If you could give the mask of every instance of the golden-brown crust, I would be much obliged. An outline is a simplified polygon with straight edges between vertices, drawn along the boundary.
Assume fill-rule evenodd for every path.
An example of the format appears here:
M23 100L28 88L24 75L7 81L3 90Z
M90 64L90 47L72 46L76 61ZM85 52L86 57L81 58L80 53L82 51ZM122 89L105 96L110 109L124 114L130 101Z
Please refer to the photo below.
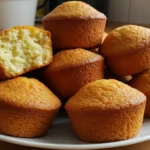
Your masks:
M134 25L127 25L116 29L109 33L109 34L104 41L102 45L100 53L105 57L107 58L108 64L114 73L120 76L131 75L138 73L147 69L150 67L150 54L149 56L150 48L150 29Z
M15 29L18 30L22 29L33 30L38 30L44 34L50 37L51 39L51 33L42 29L32 26L14 26L14 27L3 30L0 32L0 36L4 35L2 34L7 34Z
M121 55L128 54L133 52L137 52L150 46L150 29L141 26L133 25L125 25L120 27L119 27L110 32L106 38L102 46L102 53L107 56Z
M80 2L75 1L71 2L65 2L58 6L47 15L44 18L44 20L49 19L47 20L56 19L81 19L98 18L106 18L106 16L102 13L98 11L89 5L83 2Z
M56 114L61 105L60 100L42 83L35 79L30 79L23 77L20 77L8 80L7 80L0 82L0 133L14 136L23 137L33 137L40 136L46 133L48 129L51 125Z
M51 111L47 110L29 109L31 110L24 108L17 108L7 105L2 105L0 102L0 120L1 118L0 127L0 133L18 137L36 137L44 135L48 130L51 126L52 124L58 109L52 110Z
M85 49L77 48L76 49L72 49L66 50L61 51L56 54L55 55L53 59L53 63L51 64L49 69L52 71L60 70L63 69L63 70L65 69L79 67L77 66L83 65L88 63L92 63L101 59L102 61L103 59L103 57L102 56L86 50Z
M144 94L137 90L121 82L114 79L108 79L110 80L102 79L101 80L97 80L91 83L86 84L86 85L79 90L67 103L66 105L67 109L76 110L80 110L84 108L84 110L89 110L89 107L92 111L92 109L97 110L102 109L106 110L123 108L130 107L130 105L136 105L146 100L146 98ZM78 101L75 100L79 99L78 100Z
M70 119L72 125L75 131L79 138L87 142L108 142L113 141L124 140L132 137L137 135L142 125L144 110L145 108L146 98L144 94L131 87L120 82L115 80L106 80L102 79L88 84L81 88L74 96L69 99L65 105L65 108Z
M105 15L99 12L89 5L85 3L81 2L65 2L57 7L51 12L43 18L43 23L44 29L45 29L51 32L52 36L53 48L56 49L61 49L80 48L94 48L98 47L101 43L105 26L106 20L107 19Z
M45 29L51 32L52 36L53 48L56 49L61 49L80 48L95 48L100 46L103 37L103 33L105 28L106 18L96 18L91 19L79 19L53 20L43 20L43 25Z
M108 35L108 33L104 32L102 40L102 44Z
M44 71L43 72L43 77L45 81L45 82L60 98L65 99L65 100L69 98L78 91L81 87L87 83L103 78L104 59L100 55L81 49L76 49L74 50L67 50L59 52L55 55L54 54L54 59L52 64L46 67Z
M112 110L104 111L99 110L99 112L75 111L67 110L67 113L71 122L73 128L77 136L82 140L88 142L110 142L114 141L125 140L133 137L137 135L142 126L143 116L144 112L145 102L142 102L141 104L128 107L129 108L124 108L116 110Z
M23 70L15 74L9 75L6 73L4 66L3 67L0 63L0 80L8 79L9 78L13 78L28 72L42 67L46 66L51 63L53 58L51 58L51 59L48 63L40 65L35 66L31 68L26 68ZM36 30L42 32L44 35L45 33L45 36L49 37L50 40L51 38L51 33L42 29L31 26L14 26L14 27L4 30L3 29L0 33L0 36L2 36L6 34L10 34L8 33L14 30L14 29L18 30L22 29L26 29L32 31ZM52 45L51 39L48 44L49 44L50 48ZM53 54L52 49L50 49L52 56Z
M133 86L132 87L137 89L145 94L147 98L146 104L145 115L146 117L150 117L150 69L149 69L145 71L133 77L134 78L130 81L129 85Z
M0 82L0 102L3 103L9 104L13 107L17 107L17 106L22 108L45 109L43 110L49 109L47 110L51 109L52 110L58 107L60 107L60 102L58 98L42 83L39 81L33 78L19 77L16 78L7 80L5 80Z

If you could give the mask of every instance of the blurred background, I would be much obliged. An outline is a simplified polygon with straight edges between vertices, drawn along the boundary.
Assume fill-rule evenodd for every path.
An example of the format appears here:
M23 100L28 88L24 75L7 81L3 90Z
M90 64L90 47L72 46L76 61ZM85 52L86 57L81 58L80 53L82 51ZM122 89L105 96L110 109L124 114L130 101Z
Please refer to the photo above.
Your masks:
M67 0L0 0L0 17L1 15L0 24L0 30L14 26L19 25L34 25L38 26L38 23L42 24L41 23L42 18L57 6L64 2L69 1ZM108 18L107 23L107 27L111 26L111 29L124 24L139 24L145 26L150 26L150 0L80 0L89 4L94 7L98 10L104 13L107 17ZM113 27L112 28L112 24L113 22ZM41 27L40 24L39 27Z
M108 17L108 21L122 23L130 23L139 24L150 25L150 0L81 0L93 6L94 7L98 10L102 12ZM42 17L48 13L58 5L68 0L38 0L38 3L42 5L41 6L37 11L36 16L36 22L40 22ZM43 5L41 4L42 2L43 4Z

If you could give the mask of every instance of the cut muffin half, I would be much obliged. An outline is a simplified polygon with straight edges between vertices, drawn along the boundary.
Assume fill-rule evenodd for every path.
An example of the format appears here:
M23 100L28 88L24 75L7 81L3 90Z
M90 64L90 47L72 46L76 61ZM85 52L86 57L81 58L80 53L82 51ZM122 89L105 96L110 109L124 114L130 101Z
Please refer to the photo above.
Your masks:
M53 57L52 53L51 40L51 33L38 28L30 26L17 26L9 29L3 30L0 34L0 79L5 79L14 77L30 71L47 65L51 63Z

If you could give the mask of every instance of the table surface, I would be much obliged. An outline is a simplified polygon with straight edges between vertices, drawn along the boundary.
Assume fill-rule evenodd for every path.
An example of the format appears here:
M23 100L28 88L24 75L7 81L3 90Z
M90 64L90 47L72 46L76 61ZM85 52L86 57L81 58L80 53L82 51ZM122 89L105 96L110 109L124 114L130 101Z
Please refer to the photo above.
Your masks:
M108 149L109 150L150 150L150 141L146 141L148 142L145 142L133 145L123 147ZM43 150L39 148L34 148L21 146L8 143L0 141L0 150ZM125 24L119 23L108 23L106 27L106 30L105 30L107 33L111 31L113 29L119 26L123 25ZM41 24L36 24L36 26L41 28L42 27Z

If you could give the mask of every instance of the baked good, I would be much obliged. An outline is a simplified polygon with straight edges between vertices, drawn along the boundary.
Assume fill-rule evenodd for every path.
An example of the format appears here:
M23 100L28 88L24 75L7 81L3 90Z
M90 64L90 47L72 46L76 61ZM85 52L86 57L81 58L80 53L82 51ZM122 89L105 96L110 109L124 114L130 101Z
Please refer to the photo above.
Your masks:
M146 117L150 117L150 69L149 69L133 77L133 79L129 82L129 86L130 85L135 88L142 92L146 95L147 99L146 105L145 114Z
M17 77L17 78L6 80L0 82L0 133L18 137L35 137L40 136L46 133L51 125L57 112L61 105L60 100L42 83L35 79L31 78L30 79L25 77Z
M45 66L51 63L53 58L52 51L50 35L50 33L41 29L35 27L29 26L19 26L4 30L0 32L0 80L3 79L12 78L35 69Z
M108 33L104 32L102 40L102 44L103 43L105 39L108 35Z
M145 95L139 91L125 84L113 79L108 80L102 79L87 84L83 87L72 97L66 102L65 108L70 119L73 128L78 137L82 140L88 142L106 142L123 140L128 139L137 135L142 125L146 99Z
M88 50L95 53L98 53L100 49L100 47L96 47L98 48L88 49ZM104 40L106 38L108 34L105 32L104 32L102 40L102 44Z
M150 29L143 27L135 25L127 25L117 28L110 32L104 41L102 45L100 53L105 57L106 57L108 65L115 74L119 76L133 75L143 71L149 68L150 66Z
M103 69L104 65L104 61L103 57L98 54L82 49L77 48L79 49L73 49L61 51L57 53L54 55L53 62L43 70L43 78L45 82L56 95L61 99L67 100L69 98L75 94L81 87L90 82L103 78L104 74Z
M71 2L65 2L58 6L52 11L43 18L43 23L44 29L50 31L52 35L52 41L54 50L55 49L61 49L82 48L94 48L98 47L101 43L105 26L106 20L106 16L93 8L89 5L83 2L73 1Z

